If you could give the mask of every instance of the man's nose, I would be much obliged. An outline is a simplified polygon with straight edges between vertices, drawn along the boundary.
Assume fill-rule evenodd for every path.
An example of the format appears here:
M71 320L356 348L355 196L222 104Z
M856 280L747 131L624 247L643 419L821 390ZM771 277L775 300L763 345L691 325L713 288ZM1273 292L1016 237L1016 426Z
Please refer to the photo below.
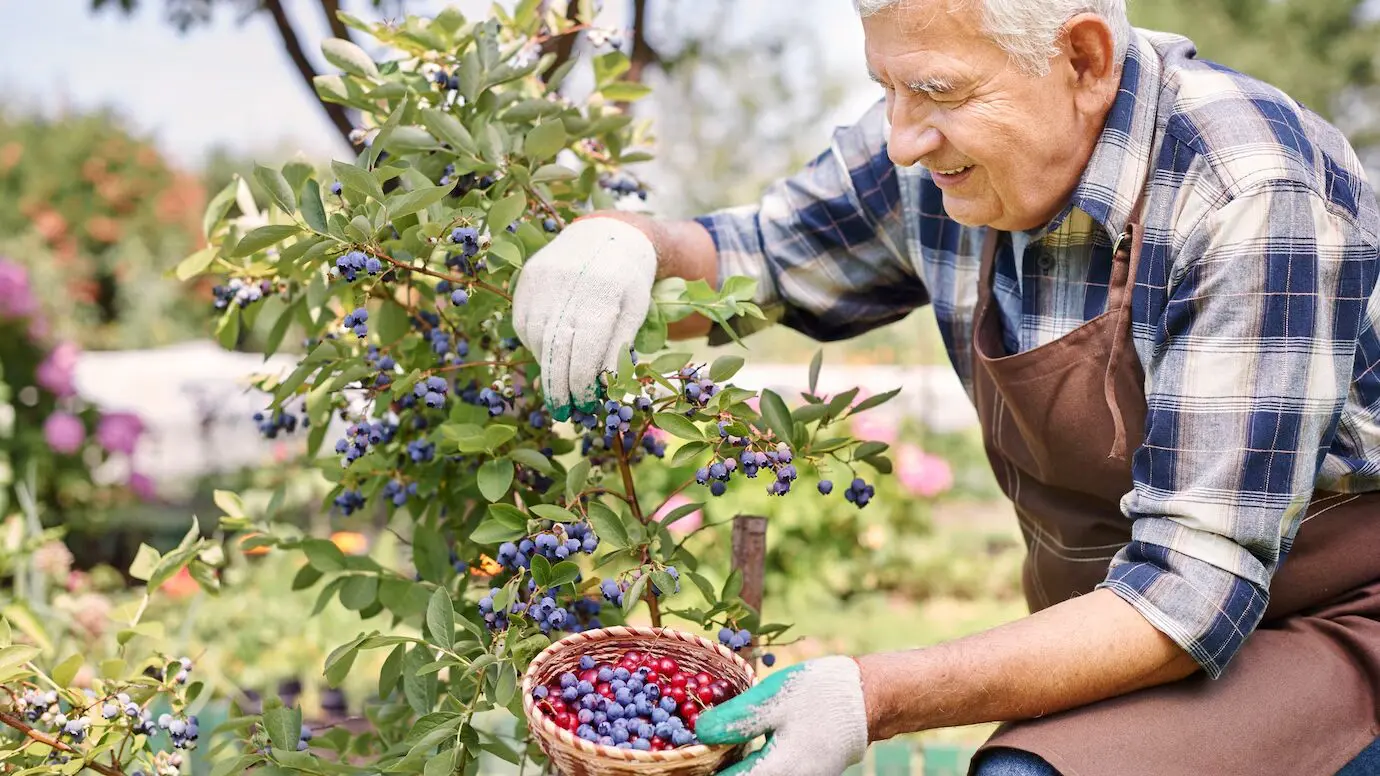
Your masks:
M903 121L892 124L888 144L888 155L896 166L909 167L940 150L944 141L943 135L927 122Z

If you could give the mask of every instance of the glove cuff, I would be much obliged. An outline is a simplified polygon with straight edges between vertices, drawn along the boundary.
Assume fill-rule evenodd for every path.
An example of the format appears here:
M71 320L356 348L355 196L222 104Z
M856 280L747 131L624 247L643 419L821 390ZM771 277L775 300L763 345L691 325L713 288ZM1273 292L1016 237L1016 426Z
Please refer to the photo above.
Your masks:
M819 669L810 683L822 708L831 709L830 718L831 725L830 734L838 743L842 754L850 765L860 763L864 759L869 740L866 708L859 665L853 658L845 656L831 656L810 661L810 669Z

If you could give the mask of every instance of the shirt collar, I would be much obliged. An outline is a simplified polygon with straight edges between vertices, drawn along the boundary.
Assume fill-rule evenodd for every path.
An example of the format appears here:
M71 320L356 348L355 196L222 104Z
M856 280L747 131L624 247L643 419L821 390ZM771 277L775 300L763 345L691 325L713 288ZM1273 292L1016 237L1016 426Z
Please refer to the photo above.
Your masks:
M1086 168L1067 206L1047 227L1040 231L1041 235L1056 230L1074 207L1084 211L1105 230L1113 243L1125 228L1147 182L1156 131L1156 123L1162 64L1152 44L1138 32L1134 31L1124 62L1119 91Z

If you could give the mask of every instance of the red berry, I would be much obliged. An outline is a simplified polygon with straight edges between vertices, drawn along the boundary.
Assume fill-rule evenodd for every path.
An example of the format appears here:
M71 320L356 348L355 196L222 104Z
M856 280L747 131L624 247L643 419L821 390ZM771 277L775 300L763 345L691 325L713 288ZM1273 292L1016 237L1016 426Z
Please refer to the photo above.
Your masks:
M644 684L660 684L660 675L655 671L650 671L644 679Z
M702 686L707 685L711 685L714 680L707 672L700 672L695 675L696 682Z
M665 657L658 660L655 668L660 674L672 675L679 671L679 667L673 658Z
M705 699L703 694L700 695L701 699L711 703L720 703L727 699L728 695L728 687L717 683L710 687L710 699Z
M572 718L567 712L561 711L555 715L555 723L558 727L568 729Z
M703 703L711 703L715 701L713 686L702 686L696 689L696 695Z
M696 728L697 721L700 715L699 711L684 718L684 723L687 729L693 732Z
M671 675L670 680L672 687L683 688L687 685L689 678L685 674L678 672Z
M667 745L665 741L658 737L654 737L650 740L650 744L652 751L661 751L667 748Z
M548 696L550 699L549 703L554 713L560 714L558 713L566 712L568 708L562 699L558 697Z
M621 662L637 664L643 660L643 655L635 650L625 653Z
M683 687L676 687L675 686L664 692L664 694L674 699L679 704L686 702L688 698L687 690Z
M614 698L614 692L609 683L600 682L602 683L597 684L595 690L602 696L609 698Z
M700 708L693 702L687 700L679 706L679 713L683 720L688 720L690 716L697 714Z

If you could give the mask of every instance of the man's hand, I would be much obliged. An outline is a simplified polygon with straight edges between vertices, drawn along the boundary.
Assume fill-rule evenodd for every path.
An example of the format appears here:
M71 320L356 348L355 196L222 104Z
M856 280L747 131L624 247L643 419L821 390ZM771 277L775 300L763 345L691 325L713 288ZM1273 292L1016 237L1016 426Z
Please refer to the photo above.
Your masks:
M598 378L601 371L617 369L620 353L630 347L647 314L657 270L657 255L652 241L640 229L624 221L606 217L592 217L574 222L524 265L513 298L513 323L518 336L538 359L547 406L559 422L568 419L573 408L592 413L598 402Z
M701 742L709 744L737 744L750 742L759 735L770 735L762 749L722 772L722 776L838 776L848 767L862 761L868 741L867 719L859 668L852 658L835 656L809 661L777 672L739 696L701 713L695 731Z

